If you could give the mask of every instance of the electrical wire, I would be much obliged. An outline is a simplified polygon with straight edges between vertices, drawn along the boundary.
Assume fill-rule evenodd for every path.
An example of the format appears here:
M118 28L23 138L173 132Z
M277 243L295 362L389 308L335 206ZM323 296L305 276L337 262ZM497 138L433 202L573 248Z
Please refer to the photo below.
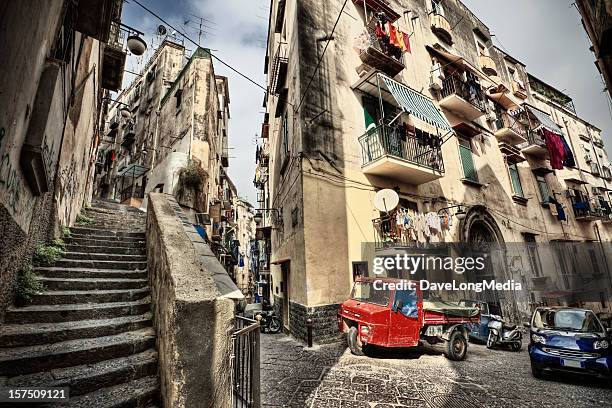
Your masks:
M345 1L339 13L331 32L327 38L327 42L323 51L323 52L319 58L318 62L312 75L310 79L303 95L295 111L297 112L301 106L307 95L311 85L318 70L320 66L330 43L333 37L333 35L339 22L348 1L349 0L345 0Z
M210 52L210 50L202 49L207 53L214 59L232 71L253 84L258 87L267 92L267 88L263 86L248 76L232 66L220 58ZM197 47L200 47L199 44L192 39L185 33L172 25L150 9L145 6L138 0L130 0L139 6L165 24L182 35L186 39L190 42Z

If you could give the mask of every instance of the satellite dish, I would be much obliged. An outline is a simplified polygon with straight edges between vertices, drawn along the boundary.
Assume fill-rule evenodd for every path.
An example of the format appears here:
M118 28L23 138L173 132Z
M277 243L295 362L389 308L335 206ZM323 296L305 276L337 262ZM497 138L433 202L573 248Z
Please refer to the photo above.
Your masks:
M157 29L157 34L160 35L165 35L167 32L167 30L165 26L163 25L159 25Z
M374 204L375 208L382 212L389 212L393 210L398 206L399 202L399 195L394 190L388 189L384 189L377 192L374 199Z

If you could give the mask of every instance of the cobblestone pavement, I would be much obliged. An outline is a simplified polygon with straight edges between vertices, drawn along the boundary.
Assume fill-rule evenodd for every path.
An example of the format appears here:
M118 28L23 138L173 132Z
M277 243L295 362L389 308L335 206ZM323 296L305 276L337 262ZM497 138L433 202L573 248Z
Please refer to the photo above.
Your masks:
M284 334L274 335L262 334L261 358L262 362L261 382L262 407L355 408L386 408L399 407L454 408L501 407L506 408L541 407L609 407L612 399L612 390L604 382L555 375L555 379L539 380L532 378L526 346L520 353L503 350L489 350L483 345L471 344L466 361L454 362L446 359L437 346L417 350L389 351L375 351L372 357L354 357L344 344L332 344L308 349L303 344Z

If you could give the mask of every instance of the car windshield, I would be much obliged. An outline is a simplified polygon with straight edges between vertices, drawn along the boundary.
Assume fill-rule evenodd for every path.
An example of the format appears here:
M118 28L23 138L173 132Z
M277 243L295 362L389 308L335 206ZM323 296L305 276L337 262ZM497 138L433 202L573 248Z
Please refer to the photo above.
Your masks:
M390 294L388 288L383 288L381 284L376 285L378 289L375 288L373 282L356 282L353 288L351 296L352 299L384 306L388 305Z
M589 311L577 310L552 310L542 309L535 312L533 320L533 324L534 328L563 330L581 332L603 332L603 328L593 313Z

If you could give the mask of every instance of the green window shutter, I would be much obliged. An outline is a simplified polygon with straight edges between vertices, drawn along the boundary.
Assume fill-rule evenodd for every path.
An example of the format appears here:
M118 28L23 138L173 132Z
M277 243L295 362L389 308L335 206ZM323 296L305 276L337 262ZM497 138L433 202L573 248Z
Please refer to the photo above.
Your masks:
M524 196L522 187L519 174L517 164L513 163L508 165L511 180L513 189L515 195L522 197Z
M472 181L477 181L477 177L476 170L474 164L471 146L469 141L465 141L461 140L459 148L460 152L460 156L463 168L465 178Z
M549 190L548 185L544 177L538 175L537 180L538 187L540 194L543 203L548 203L549 201L550 194Z
M378 101L371 97L363 96L362 101L364 112L364 116L366 129L372 124L377 125L379 116L379 108Z

